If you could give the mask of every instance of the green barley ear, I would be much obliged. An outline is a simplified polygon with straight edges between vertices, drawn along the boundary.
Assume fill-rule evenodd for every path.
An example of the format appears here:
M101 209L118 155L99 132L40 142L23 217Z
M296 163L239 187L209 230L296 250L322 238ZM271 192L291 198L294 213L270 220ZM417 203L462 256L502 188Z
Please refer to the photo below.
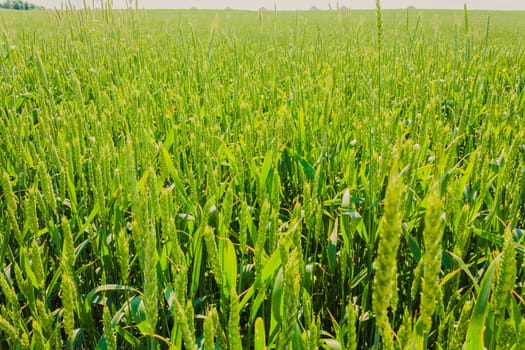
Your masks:
M514 245L511 228L507 228L504 235L504 241L503 254L500 263L498 267L492 306L494 310L496 317L503 317L507 307L509 298L515 285L517 273L516 258L516 251Z
M257 239L255 243L255 265L256 277L260 276L262 272L263 268L263 258L265 250L267 227L269 219L270 204L266 199L263 204L259 218L259 222L258 233Z
M43 301L39 300L36 300L36 308L38 316L38 319L39 323L43 329L44 333L47 335L51 334L55 327L54 328L54 323L55 321L53 316L52 313L47 310L46 306Z
M0 180L3 193L4 200L6 204L7 209L7 213L10 224L16 239L19 245L23 247L23 239L22 234L18 225L17 218L17 207L16 198L10 183L8 172L4 172Z
M221 206L220 217L220 228L218 232L219 237L227 237L229 234L230 226L232 215L234 198L232 189L230 187L225 194L223 202Z
M497 337L495 349L512 349L511 345L516 342L515 332L514 321L509 319L505 319L507 320L503 321L503 325L498 325L498 327L501 327L501 330Z
M119 231L117 238L117 259L121 275L121 279L122 283L127 284L129 276L129 241L128 236L124 228Z
M17 341L19 338L17 330L10 322L1 315L0 316L0 331L2 331L5 335L7 337L13 341Z
M103 312L103 322L104 336L106 343L106 349L109 350L116 350L117 348L115 333L112 326L111 319L111 315L109 309L106 305L104 305Z
M516 345L516 349L525 349L525 318L522 318L517 334Z
M12 284L9 283L5 277L3 272L1 270L0 273L0 289L6 300L8 305L12 307L14 307L18 304L18 300L15 289L13 288Z
M458 349L462 347L465 340L470 320L470 317L472 308L472 304L470 300L467 300L463 306L457 326L455 331L453 337L451 337L452 341L449 347L451 349Z
M203 236L209 261L209 264L213 273L216 282L218 286L222 286L222 269L219 260L219 255L214 233L213 229L210 226L206 225Z
M6 204L8 212L13 214L15 213L17 208L16 199L10 183L9 175L7 172L3 172L1 180L1 185L2 187L4 200Z
M49 208L52 213L56 213L56 197L54 191L51 177L44 163L40 161L39 172L39 176L42 193L44 197L45 201Z
M55 327L54 330L53 338L54 342L54 348L57 349L62 349L63 347L63 342L61 332L61 328L59 327Z
M157 219L161 217L160 197L160 193L158 183L158 179L156 173L154 169L150 167L148 171L148 176L147 180L148 184L148 189L150 193L149 196L148 205L151 209L154 219Z
M214 337L215 339L215 332L212 311L208 312L204 320L203 328L204 340L204 350L214 350L215 348Z
M24 212L26 220L27 226L30 232L35 236L37 235L39 230L39 226L37 212L37 207L36 194L34 188L30 188L28 196L24 204Z
M374 274L372 298L372 308L376 316L376 324L380 331L384 344L384 349L393 349L392 332L388 317L388 310L391 306L397 286L397 255L402 229L402 207L404 187L401 176L397 172L397 165L394 165L387 189L384 205L384 214L382 220L382 224L379 233L379 238L377 256L374 263Z
M183 336L187 349L196 349L195 339L194 336L195 332L194 325L194 321L193 305L191 300L188 300L184 311L185 317L185 324L183 327Z
M75 315L77 296L77 292L74 277L75 252L72 232L67 218L63 216L62 221L63 240L62 257L62 273L61 275L62 279L61 286L62 292L61 296L63 309L63 323L65 332L68 339L73 335L75 320Z
M424 270L424 263L423 259L420 259L414 271L412 284L411 287L411 300L415 300L416 297L421 286L421 282Z
M226 338L227 338L223 328L220 321L220 317L216 309L214 307L211 311L213 323L215 325L215 329L216 341L219 349L228 349Z
M25 275L19 265L15 263L13 266L15 274L15 279L18 287L18 291L28 300L31 300L32 288L30 288L30 284L29 280L24 277ZM25 256L26 253L27 255L25 247L20 250L23 251Z
M300 292L301 288L300 283L299 264L297 251L295 248L290 254L284 266L283 277L283 285L282 289L284 306L283 309L283 314L282 327L277 346L278 349L286 349L291 343L294 332L294 328L297 322L298 301L300 298Z
M175 332L176 327L179 328L182 334L182 338L185 344L185 349L196 349L196 346L194 336L193 313L193 306L190 300L186 304L182 304L176 298L173 312L173 316L175 323L172 332Z
M315 316L317 317L312 317L312 320L309 326L309 329L307 349L311 350L315 350L319 349L319 345L318 347L320 336L320 332L319 327L320 321L319 316Z
M378 51L380 54L382 47L383 25L382 16L382 12L381 7L380 0L376 0L376 12L377 24L378 44Z
M412 321L411 316L408 310L409 309L405 309L403 314L402 323L397 332L397 340L395 348L398 349L403 349L408 348L408 344L409 344L411 340L412 328Z
M239 229L239 242L241 253L245 255L247 246L248 236L249 214L250 216L249 207L244 200L240 208Z
M16 292L12 285L5 277L2 271L0 271L0 289L5 297L9 308L11 323L6 319L0 318L0 330L2 330L14 341L21 344L25 342L27 335L24 327L21 327L22 323L22 316L20 306ZM4 305L0 305L0 315L7 315ZM15 263L15 270L18 266ZM20 275L21 271L17 274Z
M143 233L146 235L144 242L144 246L145 260L144 264L145 268L144 273L144 286L145 304L146 318L151 332L155 332L158 316L158 291L157 268L158 256L157 247L156 232L153 223L150 228Z
M46 344L46 340L43 334L42 328L39 323L35 320L32 321L32 325L33 333L31 339L31 345L33 349L45 349Z
M240 331L240 315L239 302L237 294L234 288L230 288L230 301L229 308L230 310L228 324L228 343L230 349L242 349L242 345Z
M75 323L76 294L76 288L74 282L67 272L62 273L61 291L61 295L63 311L63 323L65 334L68 339L73 335Z
M357 350L357 346L358 344L357 340L356 325L359 314L358 315L358 310L356 306L349 302L346 307L347 326L348 330L348 337L346 349L351 350Z
M103 179L102 170L99 162L98 162L93 166L94 186L93 184L94 192L94 196L95 202L99 204L100 208L105 208L106 206L105 193L104 194L105 188L105 183Z
M469 30L468 13L467 7L467 3L465 1L464 6L464 19L465 31L468 35Z
M444 227L442 217L442 203L437 187L431 194L428 200L428 204L425 217L425 227L423 240L425 245L425 251L423 259L424 263L424 267L421 296L421 304L420 309L421 319L425 326L426 332L430 331L432 324L432 317L434 313L439 287L438 277L441 269L442 249L442 239Z
M31 245L31 266L39 286L42 290L45 286L45 280L46 280L43 263L42 261L40 249L38 245L34 239Z
M62 219L63 242L62 255L62 265L65 272L69 273L70 277L74 277L75 252L74 244L74 240L69 223L68 219L64 216Z

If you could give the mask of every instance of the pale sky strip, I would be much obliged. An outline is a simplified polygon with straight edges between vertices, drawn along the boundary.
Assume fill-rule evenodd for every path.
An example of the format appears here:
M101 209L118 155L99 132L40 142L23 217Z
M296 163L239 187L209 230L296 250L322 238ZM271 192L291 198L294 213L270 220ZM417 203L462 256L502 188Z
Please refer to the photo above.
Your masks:
M139 7L151 9L187 9L193 7L204 9L221 9L226 7L230 7L236 9L246 9L255 10L261 7L273 9L274 5L281 10L309 9L314 6L320 9L328 9L329 2L333 9L337 7L337 1L309 0L288 0L274 1L256 0L252 1L240 0L139 0ZM405 8L408 6L414 6L419 9L427 9L431 8L440 9L462 9L464 2L455 0L384 0L380 2L384 9L401 8ZM521 0L467 0L467 8L474 9L513 10L525 10L525 1ZM343 0L339 2L339 6L344 6L355 9L371 9L375 8L375 0ZM32 3L45 6L49 8L59 8L64 1L62 0L33 0ZM114 8L122 8L126 7L126 0L113 0ZM82 0L71 0L71 4L77 8L82 7ZM87 2L90 6L94 0L87 0ZM95 3L100 3L100 0L95 0Z

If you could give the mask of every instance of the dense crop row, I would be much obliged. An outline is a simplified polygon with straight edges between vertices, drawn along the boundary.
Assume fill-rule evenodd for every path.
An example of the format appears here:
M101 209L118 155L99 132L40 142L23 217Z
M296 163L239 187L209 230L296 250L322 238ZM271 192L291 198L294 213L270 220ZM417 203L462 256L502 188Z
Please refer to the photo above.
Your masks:
M340 11L299 13L214 11L136 12L67 10L26 14L0 13L0 348L40 349L73 348L297 349L429 348L438 349L525 349L523 235L525 224L525 13L384 11Z

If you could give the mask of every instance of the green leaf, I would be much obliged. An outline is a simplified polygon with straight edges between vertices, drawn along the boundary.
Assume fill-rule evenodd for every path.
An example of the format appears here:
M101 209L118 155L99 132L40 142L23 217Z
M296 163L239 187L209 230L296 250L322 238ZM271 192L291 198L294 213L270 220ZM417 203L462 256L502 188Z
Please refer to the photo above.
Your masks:
M182 197L188 209L190 209L191 213L195 213L194 207L185 190L184 186L173 163L170 155L168 151L162 146L160 150L161 154L166 165L166 167L171 177L178 192Z
M337 253L338 231L338 221L336 218L334 225L334 226L328 241L327 253L328 263L328 269L331 274L334 274L337 263Z
M465 350L479 350L484 349L484 331L486 315L489 308L489 293L490 295L492 281L495 273L495 259L490 265L485 274L481 282L481 284L469 326L467 332L465 346Z
M315 173L316 173L313 167L302 157L296 153L294 153L293 156L294 158L301 166L308 179L313 181L315 178Z
M193 245L193 254L192 274L191 287L190 289L191 295L195 295L199 287L200 278L202 265L203 247L204 243L202 237L202 229L198 229L195 234Z
M283 311L283 293L282 289L283 285L283 270L284 269L280 268L274 280L271 299L271 311L270 334L270 342L273 337L279 329L282 321Z
M220 238L219 241L219 258L221 262L224 280L226 283L225 287L229 290L231 288L236 288L237 272L237 258L234 246L230 239L226 238Z
M22 269L25 273L31 283L31 284L35 289L39 289L41 288L33 271L30 264L25 251L25 248L21 249L20 250L20 264Z
M272 170L273 154L273 150L271 149L267 151L267 152L264 159L259 178L259 190L262 191L266 189L266 184L269 182L269 178Z
M322 346L324 349L331 350L341 350L342 348L341 344L337 340L333 339L323 339L322 342L323 342Z

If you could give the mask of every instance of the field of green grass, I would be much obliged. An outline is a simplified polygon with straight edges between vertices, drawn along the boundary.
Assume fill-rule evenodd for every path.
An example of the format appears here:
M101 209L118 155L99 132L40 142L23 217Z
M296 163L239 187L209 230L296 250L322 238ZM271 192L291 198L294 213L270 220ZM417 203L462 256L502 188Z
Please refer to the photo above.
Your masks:
M0 349L461 349L525 349L525 12L399 11L245 12L240 11L70 11L0 12Z

